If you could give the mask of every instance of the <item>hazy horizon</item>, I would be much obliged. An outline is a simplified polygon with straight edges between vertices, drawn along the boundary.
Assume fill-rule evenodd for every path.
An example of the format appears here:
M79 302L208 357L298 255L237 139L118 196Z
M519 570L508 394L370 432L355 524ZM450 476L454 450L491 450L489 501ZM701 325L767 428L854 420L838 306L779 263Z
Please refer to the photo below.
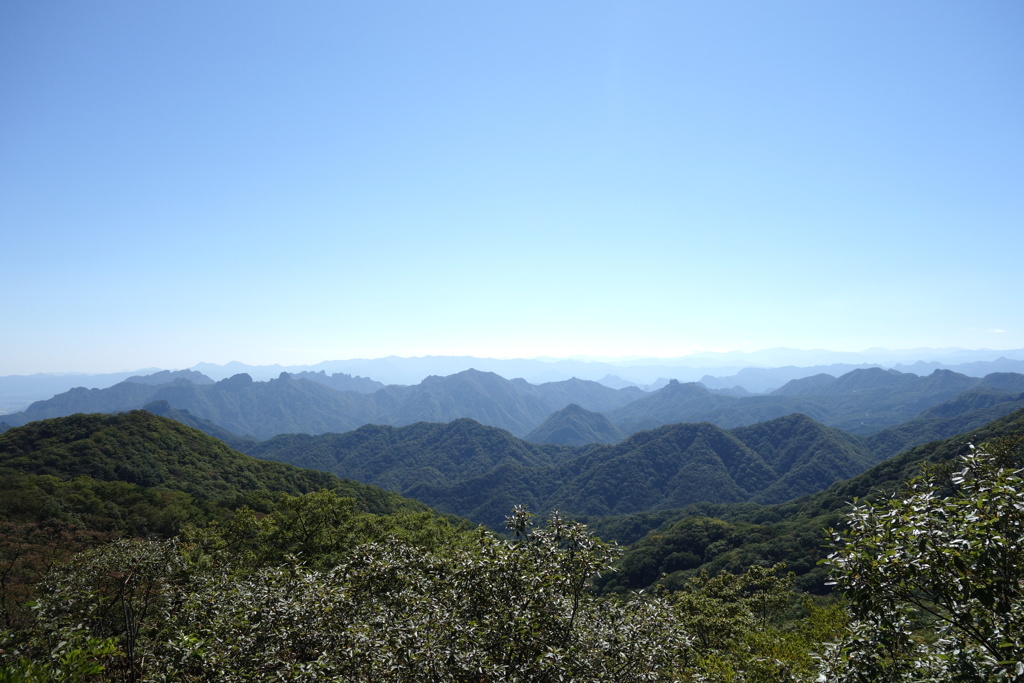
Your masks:
M7 104L0 113L0 220L4 241L0 375L192 366L200 362L311 365L330 359L472 355L478 357L678 357L699 350L815 349L1024 348L1018 270L1024 227L1024 4L1011 2L709 3L694 2L434 3L173 3L166 0L52 4L16 0L0 5L0 80Z
M313 368L335 364L389 361L417 361L470 359L504 362L577 363L620 366L627 370L631 365L678 365L682 367L704 369L740 367L767 368L788 366L805 367L822 364L839 364L845 361L883 365L910 364L917 362L941 362L944 358L955 357L995 360L1002 354L1011 354L1007 357L1024 359L1024 349L962 348L956 347L938 348L890 349L878 347L853 351L777 347L746 351L697 351L690 354L670 357L646 356L596 357L590 356L538 357L500 357L465 355L383 356L360 358L332 358L310 363L248 363L237 360L214 362L202 360L185 366L175 366L152 364L136 367L113 366L102 369L66 369L0 374L0 377L41 375L95 375L190 370L206 366L224 368L239 366L262 368ZM952 358L954 363L969 362ZM757 358L763 359L761 365L756 362ZM771 364L780 359L780 364Z

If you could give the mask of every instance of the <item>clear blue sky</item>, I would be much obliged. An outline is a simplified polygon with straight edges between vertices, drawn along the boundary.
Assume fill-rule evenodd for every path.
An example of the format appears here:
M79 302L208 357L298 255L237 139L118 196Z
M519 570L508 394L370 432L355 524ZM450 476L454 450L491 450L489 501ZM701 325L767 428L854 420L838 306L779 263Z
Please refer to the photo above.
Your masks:
M1024 348L1024 2L890 2L454 2L11 1L0 4L0 374L187 367L201 361L293 364L359 357L468 354L480 356L679 355L695 349L947 347Z

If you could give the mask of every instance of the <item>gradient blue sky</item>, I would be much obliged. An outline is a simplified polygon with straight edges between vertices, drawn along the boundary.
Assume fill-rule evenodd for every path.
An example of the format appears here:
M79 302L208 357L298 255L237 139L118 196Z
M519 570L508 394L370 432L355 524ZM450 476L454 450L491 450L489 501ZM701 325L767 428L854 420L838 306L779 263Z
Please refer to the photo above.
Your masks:
M493 357L679 355L698 349L947 347L1024 348L1021 262L1024 233L1024 2L891 2L274 2L13 0L0 4L0 295L0 374L188 367L200 361L292 364L361 357L467 354Z

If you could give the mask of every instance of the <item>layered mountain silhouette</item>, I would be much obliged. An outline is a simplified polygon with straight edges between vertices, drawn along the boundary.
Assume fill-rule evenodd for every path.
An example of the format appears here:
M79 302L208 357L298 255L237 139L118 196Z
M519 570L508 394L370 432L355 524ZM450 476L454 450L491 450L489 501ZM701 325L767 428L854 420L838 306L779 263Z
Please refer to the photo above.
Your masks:
M708 422L726 429L751 425L799 412L821 423L865 436L902 424L942 404L947 419L983 408L990 419L1013 409L1012 402L1024 389L1024 375L1001 372L977 379L942 369L925 377L876 368L858 369L839 377L824 374L794 380L770 394L750 396L739 390L713 391L701 384L671 381L649 394L633 386L616 390L596 382L576 379L534 385L520 379L508 380L493 373L470 370L443 377L431 376L414 386L381 386L368 378L326 373L280 374L279 378L259 383L244 373L216 382L189 370L130 379L105 389L77 388L31 405L23 412L0 416L0 421L12 425L81 412L116 412L140 408L158 400L234 434L262 439L280 434L346 432L367 424L407 425L422 421L441 423L467 417L533 441L578 446L589 442L614 443L631 434L668 424Z
M994 373L983 378L975 378L945 370L937 370L930 375L922 376L877 368L856 369L838 378L827 375L819 375L792 381L768 395L745 397L734 397L711 392L700 384L671 382L655 393L607 414L615 425L627 432L667 423L708 421L726 428L751 425L795 412L799 412L830 426L838 427L853 434L865 435L905 422L927 409L955 398L962 393L976 389L988 389L1008 400L1022 391L1024 376L1013 373ZM1013 408L1004 406L1008 413Z
M592 381L570 380L534 386L521 380L507 380L495 374L469 370L445 377L429 377L416 386L387 386L365 394L366 383L356 382L363 390L335 391L320 376L315 380L283 373L275 380L255 383L249 375L241 374L213 383L198 384L180 376L160 385L126 381L105 389L76 388L45 401L37 401L22 412L2 417L3 421L13 425L80 412L116 412L139 408L159 400L236 434L262 438L288 433L347 432L369 423L403 425L421 421L444 422L466 417L523 435L540 425L551 413L573 402L598 411L624 405L645 394L637 388L613 389ZM343 378L332 383L353 384Z
M792 415L730 432L709 423L668 425L635 434L617 444L576 447L536 444L516 438L509 433L465 418L446 424L420 423L402 427L368 425L347 434L283 435L245 448L247 454L317 469L387 488L424 502L437 509L498 527L513 504L527 504L538 510L558 509L571 515L608 515L677 507L697 502L775 502L817 491L839 479L860 473L874 461L871 453L861 441L802 415Z
M253 459L180 422L208 430L223 429L165 400L148 404L150 412L162 411L177 422L143 411L50 418L8 430L0 439L0 514L43 515L106 533L172 533L196 515L218 520L240 505L264 505L277 492L299 493L326 487L357 500L362 509L383 512L433 508L499 528L512 506L524 504L539 514L556 508L568 516L604 520L605 528L653 529L665 521L665 530L651 535L623 562L623 585L636 587L663 574L693 569L690 560L703 562L713 570L747 566L753 557L769 562L790 558L807 587L821 586L814 573L822 526L835 525L848 499L890 491L925 462L939 462L991 437L1020 433L1024 411L1024 377L1000 372L901 424L860 438L797 413L729 430L707 422L670 424L638 432L614 443L572 446L531 442L465 417L443 423L419 422L402 426L366 424L344 433L282 435L260 442L222 431L222 439L234 439ZM706 547L699 553L679 544L694 537L682 527L706 523L696 516L721 516L717 524L729 531L727 543L713 553ZM604 415L570 404L546 422L591 426ZM219 383L224 394L262 384L237 376ZM192 382L179 378L159 387L163 390L196 388ZM813 391L835 391L835 384L822 377ZM486 387L491 378L460 378ZM946 383L941 375L919 392ZM680 394L696 395L695 387L682 387ZM880 381L904 382L902 378L880 377ZM300 382L287 376L275 381Z
M124 381L140 384L145 384L157 386L171 382L179 379L188 381L198 385L213 384L215 381L199 372L192 370L182 370L174 371L165 370L147 375L136 375L128 378Z
M922 443L943 439L979 428L1004 416L1024 408L1024 392L1012 393L990 386L980 386L964 392L951 399L930 408L903 424L881 430L864 438L864 442L874 454L877 462Z

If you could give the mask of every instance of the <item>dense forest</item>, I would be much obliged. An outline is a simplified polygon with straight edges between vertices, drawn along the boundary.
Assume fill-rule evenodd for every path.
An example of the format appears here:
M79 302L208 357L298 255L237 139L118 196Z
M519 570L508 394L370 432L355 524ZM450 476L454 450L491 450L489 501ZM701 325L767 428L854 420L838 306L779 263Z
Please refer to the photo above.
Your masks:
M555 511L537 519L522 507L510 505L502 530L477 527L375 487L244 455L202 432L143 410L111 415L78 415L35 422L0 434L2 548L0 583L5 630L0 680L177 680L502 681L589 680L614 681L1015 680L1024 655L1021 602L1024 502L1020 479L1024 410L975 431L908 451L820 492L774 505L711 503L572 521ZM766 463L789 457L778 448Z

